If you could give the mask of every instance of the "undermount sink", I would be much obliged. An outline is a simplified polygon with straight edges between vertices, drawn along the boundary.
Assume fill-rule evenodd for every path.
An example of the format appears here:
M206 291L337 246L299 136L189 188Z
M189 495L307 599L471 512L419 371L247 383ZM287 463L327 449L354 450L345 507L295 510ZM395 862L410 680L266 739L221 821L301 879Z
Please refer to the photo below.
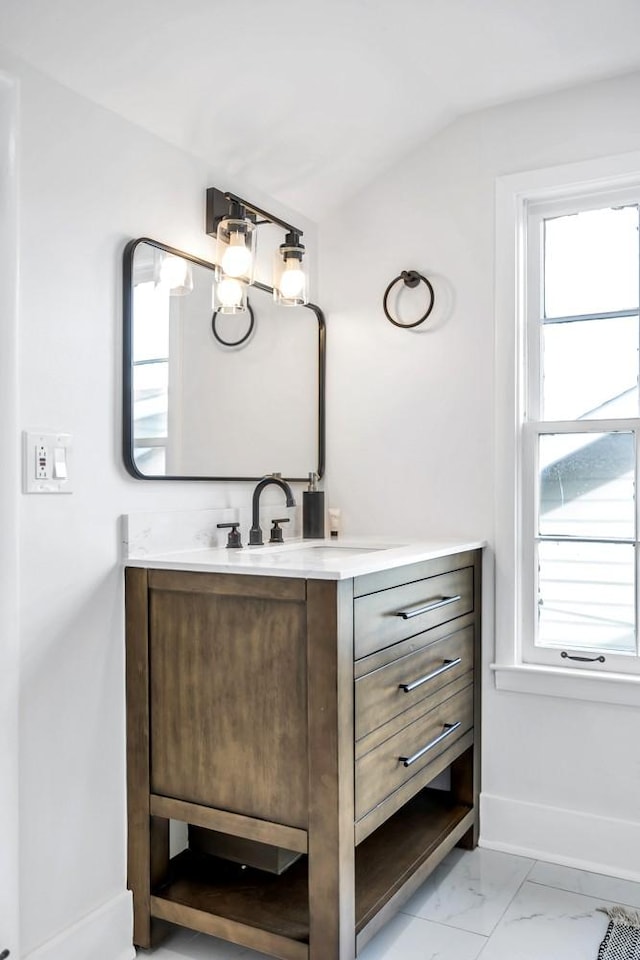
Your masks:
M330 558L343 558L349 556L355 556L367 553L375 552L381 549L388 549L385 547L361 547L333 544L319 545L307 545L293 546L286 553L292 553L298 557L304 557L317 559Z
M310 563L321 561L339 561L355 558L363 555L390 549L398 544L361 545L352 543L302 542L291 542L278 545L266 545L256 548L250 547L246 555L246 559L251 562L277 563L282 564L288 561Z

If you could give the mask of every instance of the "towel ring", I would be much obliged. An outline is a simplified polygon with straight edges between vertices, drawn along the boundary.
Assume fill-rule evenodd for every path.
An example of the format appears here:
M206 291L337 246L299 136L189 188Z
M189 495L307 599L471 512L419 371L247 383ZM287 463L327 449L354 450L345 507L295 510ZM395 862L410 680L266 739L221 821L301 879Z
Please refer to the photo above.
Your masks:
M252 333L255 323L254 313L248 301L247 302L247 308L250 318L250 322L248 328L243 336L239 339L235 341L224 340L219 334L216 328L216 319L218 311L214 311L213 313L211 322L213 334L217 341L226 346L231 347L239 346L247 340Z
M403 272L390 283L386 289L383 299L383 309L388 320L393 324L402 328L413 328L424 322L430 314L433 308L435 301L435 296L433 286L426 277L413 270L403 271ZM411 323L403 323L393 318L390 313L388 307L388 297L393 287L402 280L406 286L412 288L416 287L421 281L425 284L427 288L429 296L429 300L427 308L424 314L417 320Z

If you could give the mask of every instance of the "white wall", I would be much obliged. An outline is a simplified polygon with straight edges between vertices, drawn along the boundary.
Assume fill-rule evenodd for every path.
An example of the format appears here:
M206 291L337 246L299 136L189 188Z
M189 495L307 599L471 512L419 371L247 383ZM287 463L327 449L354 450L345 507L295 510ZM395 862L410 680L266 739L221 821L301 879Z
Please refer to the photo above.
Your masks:
M322 303L328 315L328 414L330 505L341 506L345 533L373 531L402 537L458 534L494 539L493 452L494 390L494 186L499 175L639 149L640 145L640 74L486 111L459 120L380 179L320 226ZM493 656L491 594L489 583L484 678L483 841L487 844L640 878L640 744L636 709L495 691L487 665ZM383 317L382 298L386 285L404 269L417 269L435 281L437 302L432 320L413 331L398 330Z
M20 906L23 955L50 960L123 960L131 954L125 886L124 680L122 569L119 564L119 515L131 512L248 504L253 485L142 483L125 474L121 454L121 255L126 240L146 235L210 259L214 252L204 233L204 190L212 185L235 190L285 217L290 216L243 183L230 183L224 171L215 171L25 67L0 49L0 70L18 78L20 89L20 145L19 428L48 428L72 433L74 494L67 496L21 496L19 514L20 680ZM85 948L93 928L101 932L89 953Z
M17 92L15 83L0 72L0 429L0 446L3 451L0 484L0 619L3 628L0 649L0 952L6 948L13 954L18 954L18 810L18 679L17 582L16 559L18 544L17 506L18 502L17 407L17 262L16 247L17 225L17 178L15 164L15 142L17 123Z

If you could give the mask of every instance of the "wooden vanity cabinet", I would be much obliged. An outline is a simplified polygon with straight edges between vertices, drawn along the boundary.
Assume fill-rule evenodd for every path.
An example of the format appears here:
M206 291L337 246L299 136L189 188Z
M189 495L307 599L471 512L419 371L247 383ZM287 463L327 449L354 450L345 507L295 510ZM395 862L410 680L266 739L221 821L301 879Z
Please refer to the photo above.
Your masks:
M475 846L478 832L481 551L464 552L346 580L303 579L136 568L126 569L127 682L128 880L134 903L134 942L143 948L153 945L166 920L289 960L351 960L455 844ZM288 851L281 874L208 854L194 841L208 831L260 846L259 851ZM169 821L189 823L194 844L170 858ZM449 783L439 790L428 785L447 770Z

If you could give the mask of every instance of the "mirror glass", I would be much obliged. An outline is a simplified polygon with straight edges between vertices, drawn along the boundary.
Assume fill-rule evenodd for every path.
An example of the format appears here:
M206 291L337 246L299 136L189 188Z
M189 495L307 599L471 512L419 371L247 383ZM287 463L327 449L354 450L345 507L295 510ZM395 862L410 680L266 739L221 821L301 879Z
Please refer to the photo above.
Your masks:
M271 289L260 284L249 287L248 300L251 311L233 315L214 314L212 309L213 265L145 237L128 243L124 256L124 457L128 471L140 479L190 479L253 480L274 472L290 480L306 480L310 471L324 472L324 367L325 323L321 310L315 306L283 307L274 303Z

